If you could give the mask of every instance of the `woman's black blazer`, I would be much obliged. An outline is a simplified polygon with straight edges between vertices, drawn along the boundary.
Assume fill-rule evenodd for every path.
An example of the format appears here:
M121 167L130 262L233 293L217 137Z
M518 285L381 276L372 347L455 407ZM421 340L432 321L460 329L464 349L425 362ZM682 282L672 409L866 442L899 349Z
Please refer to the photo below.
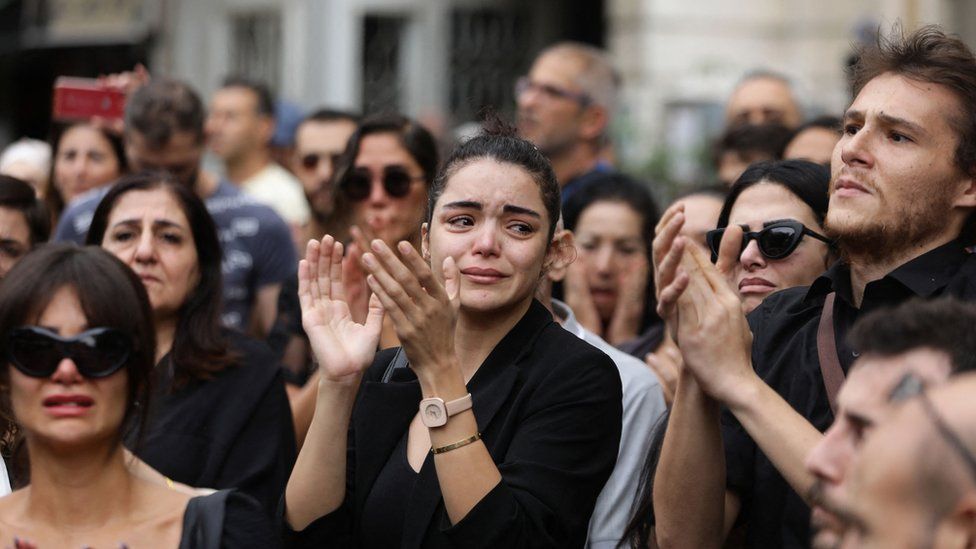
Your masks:
M407 508L401 547L418 547L581 547L585 543L587 525L598 495L615 465L621 431L621 381L615 366L605 354L562 329L541 304L534 300L525 315L494 349L467 385L473 397L473 409L482 437L503 478L458 524L451 526L442 501L433 460L426 460ZM400 368L387 383L380 382L395 350L381 351L365 375L354 409L349 434L346 499L340 509L315 521L301 532L286 532L287 545L298 547L342 547L358 545L359 522L368 493L417 411L422 396L417 378L409 368Z

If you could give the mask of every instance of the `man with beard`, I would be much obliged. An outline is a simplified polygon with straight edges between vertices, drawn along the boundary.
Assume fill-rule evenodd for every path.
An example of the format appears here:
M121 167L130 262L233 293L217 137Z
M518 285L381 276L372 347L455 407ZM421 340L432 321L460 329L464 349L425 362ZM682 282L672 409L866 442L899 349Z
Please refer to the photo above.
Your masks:
M518 130L521 136L535 144L551 162L562 191L563 203L574 192L586 184L592 174L612 169L600 156L608 142L608 131L616 105L620 79L605 52L592 46L574 42L562 42L549 47L538 55L528 75L519 78L516 84L516 95L518 115Z
M662 546L718 547L738 518L745 524L748 547L808 547L810 510L799 494L808 495L815 481L803 461L833 419L837 391L859 351L845 337L859 315L915 297L955 296L967 300L976 299L976 257L968 253L976 204L976 98L976 59L963 42L928 26L906 37L891 37L862 52L855 73L854 100L844 116L844 134L834 150L827 227L844 258L807 288L794 288L772 295L746 319L725 277L743 247L741 227L726 228L717 266L711 265L706 254L677 236L684 218L679 206L664 214L653 249L661 311L675 329L684 360L654 486L656 534Z
M295 133L295 151L292 163L292 169L301 182L307 199L312 208L313 217L320 227L324 225L333 212L334 203L333 190L330 185L335 162L345 149L347 141L358 126L359 117L349 112L329 109L320 109L306 116L299 125Z
M133 171L150 170L166 171L191 188L203 199L217 227L223 252L223 323L229 327L247 331L257 336L265 335L275 319L278 295L282 283L294 274L297 260L288 225L267 206L257 203L228 181L222 181L200 169L204 148L204 130L205 110L199 96L185 83L164 79L154 79L131 93L126 104L124 136L126 156ZM104 192L93 194L75 203L64 212L54 240L83 244L95 209L110 186L105 186Z
M927 300L913 299L896 307L878 309L860 319L848 335L849 345L860 350L861 355L855 362L837 397L836 420L806 458L806 468L817 478L808 498L813 506L814 548L835 548L841 533L835 510L843 506L851 464L865 437L894 410L895 405L921 388L945 383L952 374L976 370L976 305L949 298Z
M869 437L852 465L846 500L838 512L844 523L843 547L856 548L866 547L950 549L973 547L976 542L976 404L973 395L976 390L976 374L963 374L942 387L921 393L900 407Z

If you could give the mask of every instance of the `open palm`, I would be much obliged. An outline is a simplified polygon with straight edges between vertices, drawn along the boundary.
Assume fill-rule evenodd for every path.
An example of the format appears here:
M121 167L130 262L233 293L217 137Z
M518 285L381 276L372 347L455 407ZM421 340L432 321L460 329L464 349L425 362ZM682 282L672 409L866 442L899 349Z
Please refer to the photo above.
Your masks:
M299 297L301 305L303 326L324 377L333 381L355 380L368 366L374 357L382 328L383 308L375 296L370 299L368 312L364 324L359 324L354 320L343 294L342 269L343 245L327 234L320 242L310 240L306 252L306 258L299 263Z

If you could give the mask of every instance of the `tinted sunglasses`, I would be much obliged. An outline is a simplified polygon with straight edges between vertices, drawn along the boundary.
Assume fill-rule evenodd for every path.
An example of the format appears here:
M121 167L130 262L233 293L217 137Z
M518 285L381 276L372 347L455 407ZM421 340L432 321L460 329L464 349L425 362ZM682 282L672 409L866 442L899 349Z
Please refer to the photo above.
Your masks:
M413 176L402 166L394 165L383 168L382 182L385 192L392 198L403 198L409 193L411 184L414 180L422 180L423 176ZM352 201L361 201L366 199L370 196L372 188L373 174L369 169L358 168L349 172L341 182L340 187L344 194Z
M744 232L739 256L752 240L756 240L759 250L766 259L781 259L790 255L798 246L806 234L831 246L832 241L828 238L807 228L800 221L790 220L783 220L770 223L761 230L753 232L748 231L748 227L743 227ZM711 230L706 233L706 242L712 254L712 262L717 260L721 242L725 228Z
M106 377L116 372L126 363L132 352L132 341L127 335L116 329L104 327L91 329L72 337L63 337L44 328L33 326L27 326L12 329L7 333L4 343L6 358L22 373L30 377L43 378L50 377L64 358L70 358L85 378L99 378Z
M318 154L314 153L311 153L301 156L300 161L303 168L310 171L317 169L320 162L325 161L329 162L330 165L335 166L341 154L337 153Z

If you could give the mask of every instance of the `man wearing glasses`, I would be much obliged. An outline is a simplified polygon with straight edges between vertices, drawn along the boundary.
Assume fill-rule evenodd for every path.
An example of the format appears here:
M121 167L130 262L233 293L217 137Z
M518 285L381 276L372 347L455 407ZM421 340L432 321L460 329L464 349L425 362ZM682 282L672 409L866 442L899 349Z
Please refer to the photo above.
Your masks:
M518 116L517 122L520 135L535 144L550 160L562 190L563 202L576 190L586 184L589 176L600 171L608 171L611 165L601 157L608 143L608 132L612 116L616 106L620 77L611 64L605 52L590 45L572 42L562 42L548 47L536 58L528 75L519 78L515 87Z
M853 366L838 395L838 410L835 421L806 458L806 468L817 478L808 498L813 507L812 524L815 531L814 548L836 547L843 525L837 514L844 502L851 464L865 439L875 427L892 413L896 405L925 388L944 384L951 375L976 370L976 305L952 299L923 300L914 299L893 308L882 308L862 317L848 335L848 341L862 353Z
M803 462L834 419L838 389L859 352L846 336L861 314L917 296L926 299L948 294L968 301L976 299L976 257L965 249L972 241L976 201L976 120L966 114L976 111L976 59L964 43L930 26L906 36L883 38L878 46L862 51L855 73L854 100L844 117L844 135L834 149L826 234L835 240L843 259L806 288L795 288L771 295L745 319L725 278L740 248L741 228L733 226L723 235L717 267L710 264L707 254L677 237L684 215L675 207L664 214L653 248L660 308L676 331L684 359L654 486L654 503L658 541L664 546L719 546L741 515L748 547L809 547L809 495L815 479Z
M976 374L963 374L946 385L911 397L870 435L853 463L845 502L836 510L844 526L843 547L923 547L937 549L972 547L976 541L976 401Z
M330 181L333 172L335 161L345 148L348 139L357 128L359 117L349 112L329 109L320 109L305 117L295 131L295 151L292 163L293 171L301 182L314 216L320 225L332 214L334 202Z

